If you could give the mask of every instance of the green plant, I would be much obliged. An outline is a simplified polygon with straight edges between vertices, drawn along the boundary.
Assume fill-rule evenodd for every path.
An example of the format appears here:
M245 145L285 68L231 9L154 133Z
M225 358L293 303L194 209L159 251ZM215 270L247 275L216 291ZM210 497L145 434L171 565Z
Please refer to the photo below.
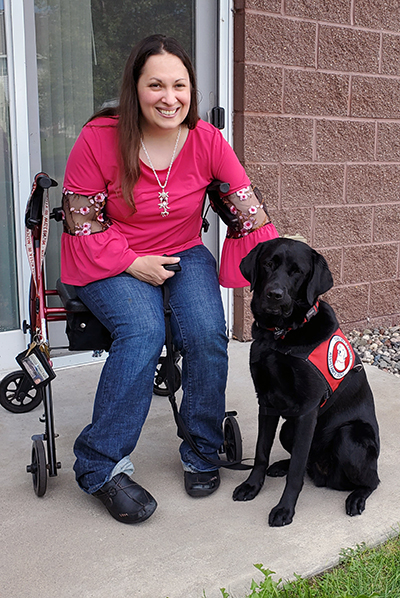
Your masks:
M295 575L295 580L282 583L282 579L277 581L272 579L273 571L265 568L260 563L254 566L265 576L259 584L252 579L251 592L245 598L392 598L400 598L400 536L396 535L384 544L374 548L369 548L364 544L359 545L355 548L346 549L341 552L338 566L321 574L305 580L301 576ZM225 588L220 589L223 598L232 598Z
M277 582L270 577L276 572L264 568L262 564L256 564L255 567L264 575L264 579L258 584L253 578L251 585L251 593L245 598L268 598L276 596L278 597L281 596L278 586L281 580ZM230 596L227 592L225 588L220 588L223 598L230 598Z

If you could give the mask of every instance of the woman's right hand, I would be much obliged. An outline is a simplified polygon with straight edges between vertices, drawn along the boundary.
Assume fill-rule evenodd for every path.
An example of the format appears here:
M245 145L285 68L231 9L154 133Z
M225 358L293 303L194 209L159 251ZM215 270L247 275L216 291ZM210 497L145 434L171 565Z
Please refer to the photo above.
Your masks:
M175 275L175 272L166 270L163 266L167 264L177 264L181 259L177 257L159 256L154 256L150 255L148 256L143 256L137 257L134 261L126 270L127 273L140 280L148 283L154 286L159 286L163 284L165 280Z

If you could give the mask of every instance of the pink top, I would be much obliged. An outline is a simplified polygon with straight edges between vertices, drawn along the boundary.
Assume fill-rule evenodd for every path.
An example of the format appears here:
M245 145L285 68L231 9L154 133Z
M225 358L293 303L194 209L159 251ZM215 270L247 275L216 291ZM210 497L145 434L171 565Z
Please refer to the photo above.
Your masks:
M64 181L64 187L67 191L86 196L93 196L101 192L107 195L106 214L113 224L105 231L95 234L75 236L63 232L61 254L61 278L64 283L82 286L94 281L120 274L139 256L150 255L171 255L203 243L200 236L202 220L202 207L206 187L215 178L231 184L229 194L249 185L249 179L232 149L218 129L201 120L194 129L190 130L184 145L172 166L166 190L169 194L169 216L161 217L158 194L160 190L152 170L141 161L141 175L134 189L134 196L137 212L132 215L131 209L123 199L119 183L119 172L117 138L117 118L101 117L87 124L82 130L71 152L67 163ZM241 239L225 239L221 267L221 285L231 287L248 286L248 282L241 275L238 267L241 259L261 240L277 235L274 226L270 224ZM165 181L167 169L157 171L161 183ZM269 235L266 229L272 228Z

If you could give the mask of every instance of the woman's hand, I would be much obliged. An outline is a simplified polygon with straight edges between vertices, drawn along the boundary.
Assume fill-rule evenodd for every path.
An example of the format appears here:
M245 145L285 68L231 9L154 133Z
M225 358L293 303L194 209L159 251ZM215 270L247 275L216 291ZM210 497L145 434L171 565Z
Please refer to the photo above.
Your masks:
M148 283L154 286L162 285L165 281L167 279L174 276L175 272L166 270L163 266L167 264L177 264L181 259L177 257L157 256L148 255L150 256L143 256L136 258L132 264L126 269L127 273L140 280Z

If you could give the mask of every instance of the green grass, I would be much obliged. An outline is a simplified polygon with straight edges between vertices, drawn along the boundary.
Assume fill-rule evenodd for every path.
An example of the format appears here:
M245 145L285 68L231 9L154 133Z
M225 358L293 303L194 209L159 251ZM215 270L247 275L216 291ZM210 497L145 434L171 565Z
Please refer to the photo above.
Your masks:
M250 588L251 593L246 595L246 598L387 598L400 598L400 535L396 535L380 546L373 548L368 548L364 545L359 546L355 549L349 549L342 552L338 566L315 577L304 579L298 576L294 581L283 583L272 579L273 572L260 565L254 565L265 577L259 584L253 580ZM221 592L223 598L239 598L231 595L222 587Z

